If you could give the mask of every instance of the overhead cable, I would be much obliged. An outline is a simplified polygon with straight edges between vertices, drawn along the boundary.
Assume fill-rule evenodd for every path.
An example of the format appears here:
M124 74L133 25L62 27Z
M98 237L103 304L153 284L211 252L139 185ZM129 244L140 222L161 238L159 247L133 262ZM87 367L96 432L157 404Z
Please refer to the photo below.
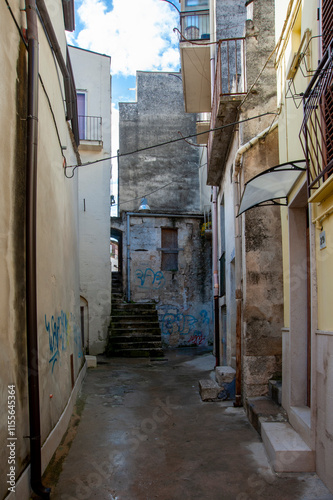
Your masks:
M108 160L119 158L139 153L145 151L175 143L181 141L185 139L189 139L218 130L221 130L231 126L246 122L263 117L269 115L276 115L279 113L275 111L276 112L266 112L258 115L234 122L230 123L201 132L178 138L142 148L137 149L129 152L121 153L111 156L92 161L86 162L79 165L75 165L65 166L65 174L67 178L72 178L76 169L80 167L84 167L98 163ZM72 175L68 176L66 174L66 169L72 168Z

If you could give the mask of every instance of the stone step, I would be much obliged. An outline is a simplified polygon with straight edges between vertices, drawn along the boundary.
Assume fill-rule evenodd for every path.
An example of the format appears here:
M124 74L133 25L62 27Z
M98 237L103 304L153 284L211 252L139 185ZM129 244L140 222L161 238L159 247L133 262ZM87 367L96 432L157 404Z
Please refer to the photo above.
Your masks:
M199 391L202 401L222 401L219 397L220 392L223 390L219 385L218 383L210 379L199 380Z
M156 358L164 357L164 353L162 348L156 349L134 348L136 349L114 349L111 354L111 356L124 357L138 357L138 358L142 357L146 358L151 357L158 357Z
M135 339L131 338L131 341L127 340L124 342L122 342L117 339L115 339L111 338L109 344L110 348L113 349L127 350L140 349L160 349L162 348L160 340L154 341L151 340L147 341L143 341L140 337L136 342Z
M138 304L132 305L134 304L123 303L119 304L119 302L112 307L112 316L125 315L142 315L157 314L155 307L155 305Z
M282 402L282 381L280 380L269 380L269 395L272 400L277 404L281 406Z
M136 336L131 334L117 336L112 334L109 338L112 343L119 341L120 342L136 342L140 341L145 342L160 342L161 344L161 335L159 334L145 335L141 335L141 334Z
M159 324L158 317L158 316L153 314L149 315L136 315L132 314L134 315L119 315L111 316L111 322L123 323L127 324L131 323L142 322L142 321L155 323Z
M271 422L286 423L288 419L286 411L280 406L278 405L268 397L264 396L259 397L248 398L246 402L246 409L249 420L258 433L261 435L261 427L263 423L267 422Z
M109 331L110 331L110 335L112 339L113 336L129 336L127 335L136 336L142 336L159 335L161 338L161 333L159 328L157 327L153 328L149 328L145 327L141 328L138 326L136 326L132 328L115 328L111 327Z
M112 314L107 343L106 352L107 356L138 357L163 357L163 353L161 335L161 331L155 303L131 303L123 302L123 297L116 293L112 306Z
M315 452L311 450L299 435L288 422L263 422L261 425L261 434L266 451L270 461L273 467L276 472L315 472Z
M154 329L158 329L160 332L160 326L158 321L147 321L143 319L136 321L127 321L129 322L124 321L120 322L116 321L111 321L111 322L110 326L111 330L118 329L125 330L138 329L136 330Z

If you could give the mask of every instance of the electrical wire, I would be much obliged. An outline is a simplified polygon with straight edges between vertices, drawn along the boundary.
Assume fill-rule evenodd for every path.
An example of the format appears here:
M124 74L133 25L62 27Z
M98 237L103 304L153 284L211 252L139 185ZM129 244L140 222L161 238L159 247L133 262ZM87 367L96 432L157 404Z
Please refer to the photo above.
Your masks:
M88 166L108 160L127 156L160 147L175 143L181 141L185 139L189 139L218 130L222 130L228 127L260 118L264 116L271 115L277 116L278 112L274 112L267 112L251 117L241 120L217 127L210 129L206 131L193 134L179 138L174 139L160 143L135 150L128 152L122 153L92 161L83 163L80 165L73 165L65 166L65 170L68 168L73 168L73 174L76 168Z
M56 120L52 106L50 99L45 87L44 83L40 74L39 75L39 80L43 89L45 95L48 103L49 108L51 113L59 144L61 151L62 156L65 161L65 157L63 153L63 149L61 141L60 136L59 130L57 125Z
M186 143L192 146L197 147L207 147L207 145L203 144L196 144L191 142L186 139L180 131L178 131L178 133Z
M9 4L8 0L5 0L5 2L9 11L18 31L23 42L26 47L27 48L28 48L28 44L26 38L25 40L24 34L21 29L17 21L10 5Z

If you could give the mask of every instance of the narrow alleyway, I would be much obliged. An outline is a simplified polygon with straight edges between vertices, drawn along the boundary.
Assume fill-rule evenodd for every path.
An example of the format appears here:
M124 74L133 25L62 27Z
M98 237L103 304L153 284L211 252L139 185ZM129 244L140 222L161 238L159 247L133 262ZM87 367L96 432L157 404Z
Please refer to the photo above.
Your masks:
M259 499L280 500L328 500L333 498L316 474L275 474L269 466L261 440L249 423L242 408L234 408L231 402L202 403L198 390L198 381L209 376L214 366L214 357L208 353L196 357L188 349L168 352L163 361L152 361L145 359L101 359L96 369L89 369L80 396L84 406L77 432L68 455L65 459L57 485L48 483L52 488L51 500L77 500L86 499L109 500L204 500L255 500Z

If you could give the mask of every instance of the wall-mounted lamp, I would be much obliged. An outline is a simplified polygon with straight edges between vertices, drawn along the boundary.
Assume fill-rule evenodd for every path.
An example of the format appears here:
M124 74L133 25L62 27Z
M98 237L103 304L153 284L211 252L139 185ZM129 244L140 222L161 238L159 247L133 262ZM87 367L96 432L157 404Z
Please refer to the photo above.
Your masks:
M141 200L141 202L138 210L139 212L146 211L150 211L150 207L149 206L146 198L144 196Z

